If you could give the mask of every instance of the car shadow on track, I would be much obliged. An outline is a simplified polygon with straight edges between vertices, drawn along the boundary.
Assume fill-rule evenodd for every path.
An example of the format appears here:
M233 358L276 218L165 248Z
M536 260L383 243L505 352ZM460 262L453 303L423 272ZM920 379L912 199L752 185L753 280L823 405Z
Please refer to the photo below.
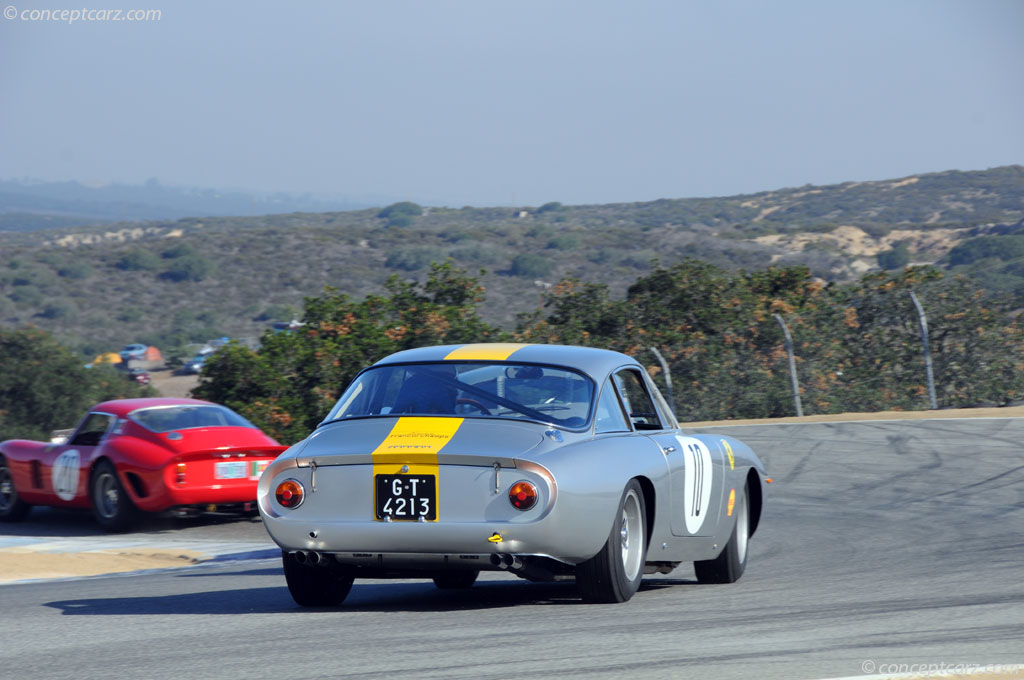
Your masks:
M430 582L361 583L357 580L344 603L336 607L304 608L294 604L284 584L279 586L152 596L75 599L49 602L44 605L59 610L65 615L105 616L178 614L183 615L236 615L290 612L318 615L352 612L435 612L493 609L506 607L583 604L573 582L539 583L520 581L483 581L466 590L439 590ZM644 580L640 593L682 586L697 585L695 580L669 579ZM243 571L223 572L219 576L271 576L280 574L279 568L263 568Z

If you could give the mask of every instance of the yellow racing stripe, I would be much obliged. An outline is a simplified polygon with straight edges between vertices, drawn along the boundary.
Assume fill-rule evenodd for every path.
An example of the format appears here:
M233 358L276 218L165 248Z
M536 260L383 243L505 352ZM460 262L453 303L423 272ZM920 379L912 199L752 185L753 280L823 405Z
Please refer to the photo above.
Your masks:
M513 353L522 348L528 346L528 343L478 343L463 345L446 355L445 360L489 360L500 361L508 359Z
M388 435L372 453L373 471L373 480L379 474L435 475L438 499L440 496L440 484L438 458L437 454L452 438L463 423L464 418L432 417L400 417ZM408 470L403 473L402 466L408 466ZM374 481L374 492L376 495L376 482Z

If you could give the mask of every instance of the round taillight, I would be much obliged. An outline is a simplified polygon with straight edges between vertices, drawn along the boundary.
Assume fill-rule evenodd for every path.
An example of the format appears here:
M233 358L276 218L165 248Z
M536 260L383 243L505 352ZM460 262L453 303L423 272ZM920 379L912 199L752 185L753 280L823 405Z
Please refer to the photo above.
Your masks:
M527 481L518 481L509 489L509 502L516 508L520 510L528 510L535 505L538 497L538 492L536 486Z
M289 509L297 507L301 504L304 498L304 490L301 484L297 480L291 479L287 479L278 485L275 492L275 496L278 503L282 506Z

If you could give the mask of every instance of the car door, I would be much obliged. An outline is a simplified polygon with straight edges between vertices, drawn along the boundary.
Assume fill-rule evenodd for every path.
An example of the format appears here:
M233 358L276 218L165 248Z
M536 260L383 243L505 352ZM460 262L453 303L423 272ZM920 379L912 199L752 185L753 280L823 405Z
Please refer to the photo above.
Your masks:
M42 461L43 485L53 497L54 505L80 506L88 504L88 471L97 450L116 421L116 416L99 412L90 412L66 442L48 447L44 452Z
M656 402L664 404L662 399L655 399L638 369L623 369L616 373L614 378L634 427L639 431L644 432L660 446L669 467L671 498L671 528L674 536L706 536L714 534L718 524L724 489L724 474L722 455L717 446L710 447L701 439L684 435L676 427L674 419L656 406Z

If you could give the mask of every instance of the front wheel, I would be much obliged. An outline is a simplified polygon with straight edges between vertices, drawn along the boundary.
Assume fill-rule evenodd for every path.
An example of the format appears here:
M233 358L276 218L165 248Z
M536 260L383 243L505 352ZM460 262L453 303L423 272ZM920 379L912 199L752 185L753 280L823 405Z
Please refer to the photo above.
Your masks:
M13 522L22 521L31 509L30 505L21 500L14 485L12 474L4 456L0 456L0 521Z
M109 461L102 461L95 467L90 480L90 497L95 518L102 528L111 532L124 532L131 528L138 517L138 510L126 492L114 467Z
M642 580L646 551L646 513L643 492L636 479L630 481L623 492L609 537L602 549L592 558L576 566L577 586L584 601L598 603L616 603L628 601L638 590Z
M718 557L710 560L694 562L696 576L699 583L732 583L738 580L744 572L746 566L749 536L749 529L748 492L745 485L736 505L736 521L730 539Z
M350 570L337 563L330 557L331 563L325 566L316 566L299 563L293 554L282 551L282 559L284 572L288 589L294 601L299 605L305 607L327 607L339 605L349 595L354 579Z

